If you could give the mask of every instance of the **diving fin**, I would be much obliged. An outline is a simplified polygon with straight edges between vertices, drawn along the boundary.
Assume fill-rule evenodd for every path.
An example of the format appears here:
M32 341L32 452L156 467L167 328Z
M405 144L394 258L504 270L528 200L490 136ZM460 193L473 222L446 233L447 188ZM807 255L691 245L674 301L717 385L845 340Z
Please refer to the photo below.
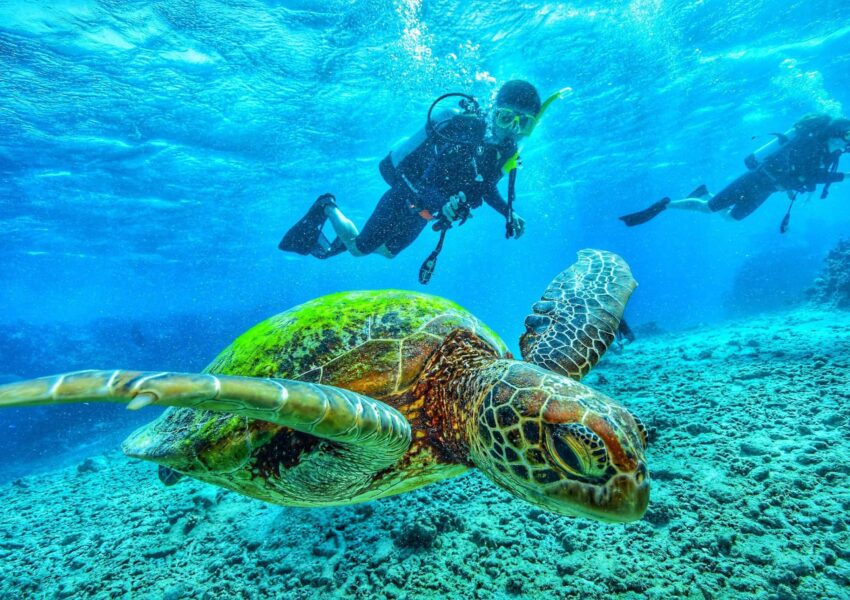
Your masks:
M327 206L335 205L335 197L331 194L326 193L318 197L305 216L289 229L278 245L279 250L297 253L303 255L312 254L323 259L326 256L318 256L330 251L332 245L322 233L322 229L327 219L325 212Z
M665 197L644 210L619 217L626 225L630 227L642 224L647 222L665 210L671 201L670 197Z
M690 198L697 198L701 199L705 197L710 195L707 186L704 184L702 184L685 197Z
M337 255L348 250L340 237L336 237L333 242L329 242L324 234L320 232L318 242L316 245L310 252L313 256L319 259L326 259Z

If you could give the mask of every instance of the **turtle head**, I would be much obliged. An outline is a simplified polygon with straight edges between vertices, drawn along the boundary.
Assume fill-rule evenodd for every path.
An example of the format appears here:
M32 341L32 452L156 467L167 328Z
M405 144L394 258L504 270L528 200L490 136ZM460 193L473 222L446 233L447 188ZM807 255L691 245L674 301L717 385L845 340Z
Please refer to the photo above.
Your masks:
M523 499L557 513L611 522L626 522L639 519L646 510L649 497L649 478L645 462L646 431L640 421L614 401L576 381L529 364L511 361L501 361L502 367L496 384L491 387L479 405L471 430L470 452L473 462L500 486Z

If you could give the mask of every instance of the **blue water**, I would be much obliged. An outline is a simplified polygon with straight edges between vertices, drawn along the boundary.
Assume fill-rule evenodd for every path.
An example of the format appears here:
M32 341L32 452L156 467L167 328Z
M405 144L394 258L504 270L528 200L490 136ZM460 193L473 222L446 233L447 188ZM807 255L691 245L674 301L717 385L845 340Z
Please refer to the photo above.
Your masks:
M777 233L787 202L777 195L741 224L706 215L667 213L642 228L627 229L615 218L667 195L679 197L704 182L716 191L742 171L744 156L809 111L846 112L850 104L850 20L843 0L548 3L426 2L414 0L346 2L152 2L105 0L98 2L3 2L0 6L0 369L4 381L85 367L197 370L251 323L311 298L339 290L382 288L419 289L417 269L437 240L429 231L396 259L339 257L323 262L281 253L275 247L281 235L320 192L331 191L358 225L363 223L385 188L376 166L396 139L422 128L429 103L445 91L468 91L488 102L502 82L519 77L533 82L544 95L568 86L572 92L551 108L523 151L516 210L528 221L523 239L505 241L503 219L484 205L469 223L450 232L429 291L458 301L496 329L515 350L526 312L552 278L584 247L606 248L625 256L640 284L626 315L633 324L653 322L672 331L797 302L827 253L850 224L850 185L836 185L827 201L814 197L795 208L789 234ZM34 467L26 460L107 448L150 415L128 415L122 410L92 406L3 413L0 427L7 472L18 475ZM58 430L47 447L42 442L47 426Z

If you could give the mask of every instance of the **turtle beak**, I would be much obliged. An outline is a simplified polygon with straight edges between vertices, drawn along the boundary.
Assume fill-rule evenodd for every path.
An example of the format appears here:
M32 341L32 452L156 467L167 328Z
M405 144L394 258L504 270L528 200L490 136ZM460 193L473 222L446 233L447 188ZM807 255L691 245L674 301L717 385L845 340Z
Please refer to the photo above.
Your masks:
M606 520L614 522L630 522L638 520L643 517L648 507L650 486L645 465L641 462L634 474L618 474L607 483L608 492L605 496L606 500L590 509L601 508L601 513L597 516L601 520Z
M601 522L624 523L632 522L641 519L647 510L649 500L650 484L645 465L641 462L633 474L621 473L615 475L605 483L591 484L575 481L566 481L557 487L546 490L539 500L551 510L561 514L590 518Z

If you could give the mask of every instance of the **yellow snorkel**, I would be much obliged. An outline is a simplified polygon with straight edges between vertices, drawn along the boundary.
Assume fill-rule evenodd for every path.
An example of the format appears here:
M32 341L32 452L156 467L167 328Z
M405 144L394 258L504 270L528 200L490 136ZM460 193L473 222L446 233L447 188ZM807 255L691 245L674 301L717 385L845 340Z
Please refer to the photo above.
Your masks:
M529 137L550 105L572 92L572 87L565 87L549 96L542 104L540 109L535 116L535 120L530 130L526 133L525 137ZM508 174L519 166L519 158L520 148L512 157L507 160L502 169L504 174Z
M515 184L517 169L520 163L519 154L522 149L518 149L513 156L508 159L502 167L503 173L508 174L508 193L506 223L506 238L514 237L516 233L513 217L513 205L515 197ZM565 87L551 95L543 102L531 126L525 136L526 137L530 136L534 129L549 106L572 91L571 87Z

